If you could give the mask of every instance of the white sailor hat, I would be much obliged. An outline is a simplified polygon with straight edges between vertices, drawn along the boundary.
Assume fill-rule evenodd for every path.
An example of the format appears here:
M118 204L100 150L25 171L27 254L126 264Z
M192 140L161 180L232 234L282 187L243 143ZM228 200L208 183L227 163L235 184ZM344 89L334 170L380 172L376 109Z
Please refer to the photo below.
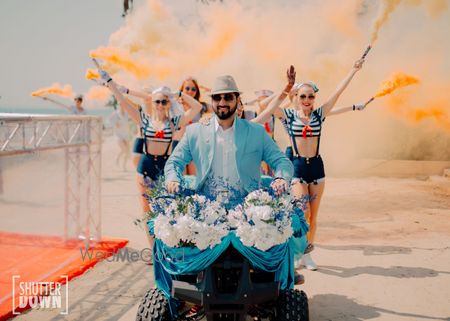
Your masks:
M254 92L256 96L256 97L260 98L258 97L268 97L274 94L274 92L270 90L266 89L262 89L264 90L259 90Z

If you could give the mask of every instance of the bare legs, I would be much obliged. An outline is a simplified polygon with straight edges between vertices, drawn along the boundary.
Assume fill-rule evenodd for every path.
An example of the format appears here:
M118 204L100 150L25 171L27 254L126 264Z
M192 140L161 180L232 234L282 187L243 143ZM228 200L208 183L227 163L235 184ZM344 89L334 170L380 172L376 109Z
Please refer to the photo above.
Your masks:
M138 175L137 179L139 195L140 195L141 206L143 211L144 216L150 209L148 202L148 199L145 198L146 190L144 178L143 176ZM150 235L146 222L145 221L145 225L143 227L145 231L148 242L151 250L153 249L154 241L154 237Z
M123 139L119 139L118 142L118 143L120 150L116 158L116 164L119 165L120 165L120 161L122 157L123 158L122 167L123 170L126 170L126 164L128 160L130 157L130 145L129 141Z
M148 202L148 200L143 196L146 194L146 190L144 178L143 176L138 174L136 179L140 202L141 202L141 206L143 215L145 215L150 209ZM153 249L154 239L150 234L146 223L143 227L145 231L146 237L151 250ZM142 154L136 153L134 153L132 157L132 162L136 169L142 156Z
M292 185L292 191L295 197L302 198L300 197L309 196L309 200L307 204L306 203L307 207L304 212L306 221L309 225L309 231L307 235L308 243L310 244L314 244L315 237L317 229L317 220L319 208L325 185L325 182L322 182L316 185L314 184L302 184L299 182ZM318 267L316 265L308 253L303 256L302 263L309 269L314 270Z
M309 217L308 222L309 220L310 229L307 237L310 244L314 243L317 227L317 218L320 204L323 193L324 192L325 182L322 182L316 185L312 184L309 185L309 194L313 199L310 201L309 206L310 210L309 211Z

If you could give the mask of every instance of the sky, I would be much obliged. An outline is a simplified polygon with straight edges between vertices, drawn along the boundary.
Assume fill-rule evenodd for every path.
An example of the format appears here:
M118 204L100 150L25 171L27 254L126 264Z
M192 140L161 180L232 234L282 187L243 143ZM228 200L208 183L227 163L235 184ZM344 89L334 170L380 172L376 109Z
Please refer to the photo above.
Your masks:
M122 12L122 4L120 0L39 0L35 1L23 0L0 0L0 75L0 107L18 107L43 106L45 102L31 97L30 93L40 88L48 86L55 82L72 84L75 92L81 93L86 92L91 85L84 77L85 69L93 66L87 53L101 44L106 45L110 34L123 23Z

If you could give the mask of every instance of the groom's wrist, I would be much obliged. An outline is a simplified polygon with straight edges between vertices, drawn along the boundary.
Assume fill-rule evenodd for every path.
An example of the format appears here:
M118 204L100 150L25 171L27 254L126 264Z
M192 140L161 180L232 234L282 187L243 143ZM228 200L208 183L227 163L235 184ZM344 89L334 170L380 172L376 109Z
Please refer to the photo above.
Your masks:
M180 183L180 180L176 174L167 174L166 177L165 182L167 186L167 183L172 182L176 182Z

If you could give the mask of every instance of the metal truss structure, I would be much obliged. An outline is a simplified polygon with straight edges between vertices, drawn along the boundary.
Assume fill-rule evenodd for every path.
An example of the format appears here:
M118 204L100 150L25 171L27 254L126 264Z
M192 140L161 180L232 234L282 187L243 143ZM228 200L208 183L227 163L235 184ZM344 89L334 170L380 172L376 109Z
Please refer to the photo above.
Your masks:
M102 118L93 116L53 116L39 115L5 114L0 113L0 157L45 151L63 149L65 156L65 176L64 237L66 241L79 239L83 239L87 247L101 239L101 157L102 135Z

